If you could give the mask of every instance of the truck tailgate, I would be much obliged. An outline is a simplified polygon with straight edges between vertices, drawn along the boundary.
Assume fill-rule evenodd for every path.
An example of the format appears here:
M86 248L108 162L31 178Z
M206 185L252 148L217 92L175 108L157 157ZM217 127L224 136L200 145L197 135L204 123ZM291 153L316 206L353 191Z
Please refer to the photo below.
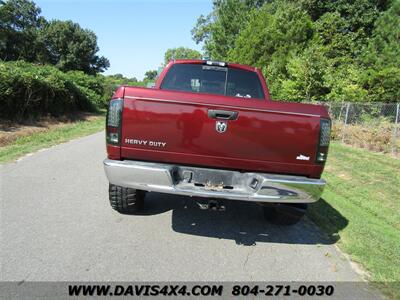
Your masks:
M138 89L139 93L133 90L124 97L124 106L122 122L121 157L127 159L163 162L248 171L255 171L286 174L295 174L313 177L321 172L322 165L315 163L319 130L319 115L295 112L291 111L271 102L269 106L259 100L247 100L226 98L223 104L218 96L202 95L193 95L191 100L187 100L189 93L175 93L160 91L155 95L149 95ZM249 101L253 104L242 105L243 101ZM223 120L230 117L230 120Z

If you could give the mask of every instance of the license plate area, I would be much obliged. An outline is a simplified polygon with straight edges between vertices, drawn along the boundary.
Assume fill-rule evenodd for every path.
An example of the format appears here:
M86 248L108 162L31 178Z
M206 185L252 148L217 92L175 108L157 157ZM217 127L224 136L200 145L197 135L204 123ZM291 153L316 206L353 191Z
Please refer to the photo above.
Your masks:
M235 180L233 172L218 170L209 170L205 169L189 168L179 167L176 171L177 179L177 183L180 185L191 186L199 188L203 188L207 190L233 190L235 185Z

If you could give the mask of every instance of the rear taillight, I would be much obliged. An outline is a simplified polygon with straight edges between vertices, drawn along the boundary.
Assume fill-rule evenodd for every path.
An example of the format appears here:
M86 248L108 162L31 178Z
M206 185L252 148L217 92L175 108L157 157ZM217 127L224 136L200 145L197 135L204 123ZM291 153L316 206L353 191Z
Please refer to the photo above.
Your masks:
M320 122L320 130L318 147L317 152L316 161L319 163L323 163L326 161L327 157L328 149L330 141L331 121L328 119L321 119Z
M123 106L123 100L121 99L114 99L116 100L111 100L109 106L107 113L106 126L106 137L107 143L119 145L117 144L120 144L121 132L121 118Z

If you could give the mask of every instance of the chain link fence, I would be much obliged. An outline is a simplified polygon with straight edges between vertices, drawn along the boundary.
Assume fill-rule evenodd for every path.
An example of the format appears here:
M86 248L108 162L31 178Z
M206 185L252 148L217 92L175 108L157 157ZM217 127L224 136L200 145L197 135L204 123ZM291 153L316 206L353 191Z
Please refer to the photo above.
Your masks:
M399 126L400 120L400 103L357 103L343 102L339 103L331 102L324 102L323 105L327 106L332 120L332 139L340 141L347 144L353 145L375 151L400 155L400 130Z

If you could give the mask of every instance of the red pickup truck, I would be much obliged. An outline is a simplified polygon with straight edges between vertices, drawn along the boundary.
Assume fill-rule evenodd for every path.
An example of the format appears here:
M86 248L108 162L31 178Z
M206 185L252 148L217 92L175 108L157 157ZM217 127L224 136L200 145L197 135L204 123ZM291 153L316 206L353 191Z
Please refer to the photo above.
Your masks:
M272 101L263 74L256 68L232 63L198 60L177 60L169 63L162 72L153 88L123 86L117 89L110 102L106 122L106 138L108 158L104 160L104 167L109 183L109 197L112 207L120 213L136 213L143 207L145 192L157 192L211 198L210 206L218 204L218 199L227 199L256 202L262 205L266 219L273 223L286 225L297 223L307 210L307 203L318 201L326 183L321 178L329 147L331 121L325 106Z

